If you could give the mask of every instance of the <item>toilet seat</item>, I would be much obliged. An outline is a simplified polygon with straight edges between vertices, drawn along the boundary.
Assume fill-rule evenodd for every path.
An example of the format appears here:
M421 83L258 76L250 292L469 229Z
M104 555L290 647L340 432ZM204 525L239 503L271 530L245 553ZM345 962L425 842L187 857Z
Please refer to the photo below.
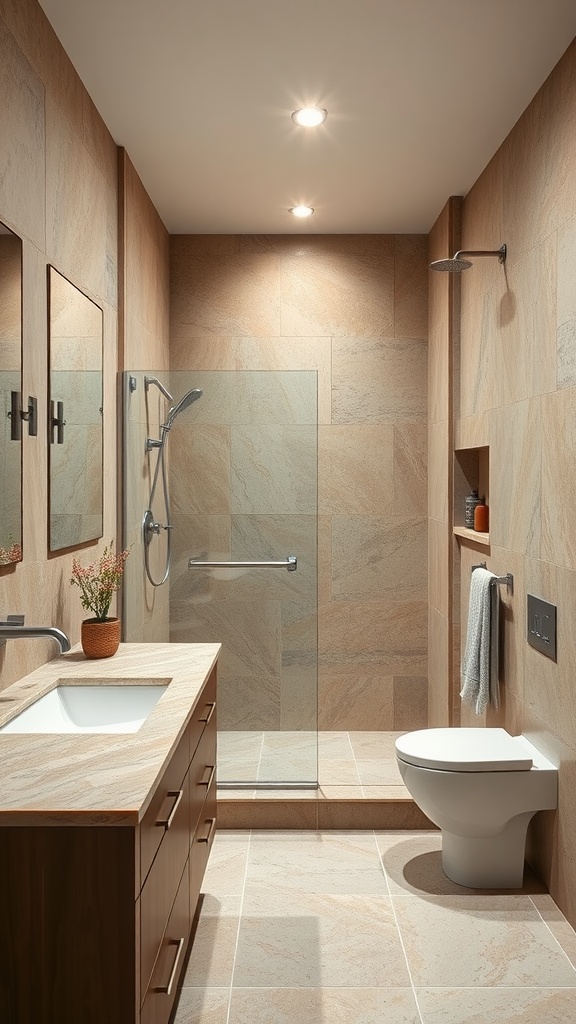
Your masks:
M532 769L534 761L530 754L529 745L524 743L521 737L514 737L501 728L453 728L426 729L408 733L396 740L396 752L399 759L415 766L443 771L466 772L525 771Z

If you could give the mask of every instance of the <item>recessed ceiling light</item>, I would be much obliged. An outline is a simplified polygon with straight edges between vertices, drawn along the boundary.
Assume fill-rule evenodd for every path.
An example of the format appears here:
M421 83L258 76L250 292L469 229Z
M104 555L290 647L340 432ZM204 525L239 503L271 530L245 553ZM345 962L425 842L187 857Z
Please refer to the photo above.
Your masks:
M309 127L314 127L319 125L326 121L327 113L326 109L315 107L306 107L292 112L291 116L293 121L300 126Z
M298 205L288 210L294 216L300 218L304 218L308 217L312 215L315 209L305 205Z

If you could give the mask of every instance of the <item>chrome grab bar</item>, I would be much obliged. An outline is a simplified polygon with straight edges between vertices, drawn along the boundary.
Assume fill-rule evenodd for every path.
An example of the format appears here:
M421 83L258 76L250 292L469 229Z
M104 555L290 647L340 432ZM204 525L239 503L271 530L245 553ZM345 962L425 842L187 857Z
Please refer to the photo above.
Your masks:
M189 559L188 568L283 568L289 571L297 571L297 556L289 555L285 560L273 561L203 561L193 558Z

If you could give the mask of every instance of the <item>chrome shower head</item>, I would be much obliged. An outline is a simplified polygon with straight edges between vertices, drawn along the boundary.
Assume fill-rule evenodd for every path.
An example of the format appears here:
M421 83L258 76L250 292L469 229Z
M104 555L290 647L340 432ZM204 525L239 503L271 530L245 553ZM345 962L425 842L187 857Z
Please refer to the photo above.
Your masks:
M202 396L203 392L202 389L192 389L184 395L182 399L174 406L170 408L164 428L167 432L170 430L177 416Z
M437 271L452 272L459 273L470 268L473 264L470 260L461 258L464 256L481 257L492 257L497 256L501 264L505 263L506 255L506 245L504 244L497 250L481 250L471 251L462 250L457 252L452 259L437 260L431 263L428 268Z

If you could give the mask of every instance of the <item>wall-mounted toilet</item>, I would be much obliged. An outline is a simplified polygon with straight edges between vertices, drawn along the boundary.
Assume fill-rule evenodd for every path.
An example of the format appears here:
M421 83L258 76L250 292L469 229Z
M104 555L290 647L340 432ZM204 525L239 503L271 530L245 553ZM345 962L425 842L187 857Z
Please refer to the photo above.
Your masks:
M556 808L558 772L556 767L523 736L512 736L500 728L434 728L404 734L396 742L397 763L405 785L416 803L442 831L442 866L447 877L464 886L479 888L517 888L522 886L527 825L537 810Z

